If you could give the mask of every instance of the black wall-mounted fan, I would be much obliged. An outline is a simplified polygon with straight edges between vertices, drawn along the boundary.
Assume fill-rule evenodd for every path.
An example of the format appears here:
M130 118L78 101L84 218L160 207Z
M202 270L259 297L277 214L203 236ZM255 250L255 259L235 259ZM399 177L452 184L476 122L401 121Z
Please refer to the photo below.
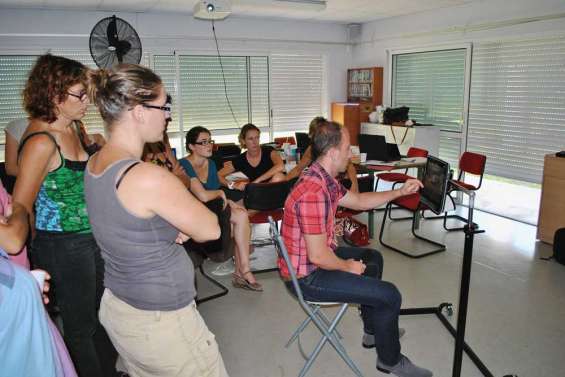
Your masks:
M142 53L141 41L134 28L126 21L114 15L100 20L94 27L91 32L89 41L90 53L97 66L101 68L110 68L116 64L125 63L130 63L139 64Z

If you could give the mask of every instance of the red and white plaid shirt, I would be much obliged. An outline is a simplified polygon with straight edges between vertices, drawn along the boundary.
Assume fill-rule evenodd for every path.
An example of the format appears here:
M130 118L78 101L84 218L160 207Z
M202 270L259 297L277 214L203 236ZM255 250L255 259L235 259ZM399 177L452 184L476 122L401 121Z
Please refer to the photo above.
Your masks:
M327 173L319 163L315 162L304 172L296 184L285 202L281 233L290 257L291 262L299 278L307 275L317 268L308 258L307 250L304 235L308 234L313 235L325 233L327 238L327 246L335 251L337 247L334 235L334 219L339 200L348 192L345 187ZM281 275L286 278L291 277L283 259L279 257L278 264Z

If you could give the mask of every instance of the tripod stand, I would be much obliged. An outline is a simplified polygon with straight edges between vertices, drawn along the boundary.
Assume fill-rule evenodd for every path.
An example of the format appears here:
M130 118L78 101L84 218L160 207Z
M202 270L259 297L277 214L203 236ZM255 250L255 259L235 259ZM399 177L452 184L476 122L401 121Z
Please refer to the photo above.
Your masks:
M463 351L465 352L485 377L495 377L477 355L465 341L466 320L467 316L469 292L471 272L474 235L485 231L476 229L473 225L473 213L475 193L452 181L451 184L456 186L465 194L469 196L469 216L467 220L467 224L464 228L465 238L461 280L457 324L457 328L454 328L443 313L444 308L450 316L453 313L452 304L445 302L436 307L425 307L401 309L400 315L435 314L455 339L454 357L453 361L452 374L453 377L460 377L463 355ZM507 375L503 377L511 377L514 375Z

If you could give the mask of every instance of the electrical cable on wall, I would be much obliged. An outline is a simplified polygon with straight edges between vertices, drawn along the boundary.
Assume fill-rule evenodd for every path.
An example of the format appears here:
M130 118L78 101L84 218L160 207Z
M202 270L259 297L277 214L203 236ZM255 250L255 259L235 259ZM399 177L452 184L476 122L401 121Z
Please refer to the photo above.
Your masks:
M229 108L233 118L236 124L236 127L239 128L240 124L234 113L231 103L228 96L227 90L227 86L220 52L215 30L214 20L212 18L212 21L211 19L213 35L217 51L218 58L221 70L221 71L223 82L225 97Z

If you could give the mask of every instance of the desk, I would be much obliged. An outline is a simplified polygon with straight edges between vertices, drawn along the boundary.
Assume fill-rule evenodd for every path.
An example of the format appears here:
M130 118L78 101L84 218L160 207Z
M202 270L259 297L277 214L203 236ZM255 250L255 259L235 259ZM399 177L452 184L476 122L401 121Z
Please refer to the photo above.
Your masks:
M400 170L410 168L417 168L417 178L422 181L424 169L427 159L425 158L416 158L408 160L401 160L395 163L393 166L389 165L355 165L358 174L369 174L374 175L379 172L388 172L394 170ZM368 219L369 237L374 239L374 210L368 211ZM416 213L415 229L419 228L420 215Z

